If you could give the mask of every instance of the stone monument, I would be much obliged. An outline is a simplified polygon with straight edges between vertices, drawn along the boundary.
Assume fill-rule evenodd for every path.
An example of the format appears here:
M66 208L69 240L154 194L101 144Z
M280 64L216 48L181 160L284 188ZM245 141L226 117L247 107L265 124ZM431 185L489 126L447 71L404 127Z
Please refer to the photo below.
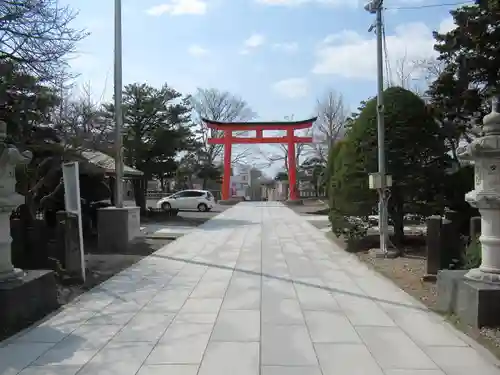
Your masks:
M500 326L500 97L495 97L492 101L492 108L490 113L484 117L481 136L468 145L457 149L457 155L460 160L474 165L475 176L474 189L465 195L465 200L472 206L478 209L481 215L481 233L480 237L482 260L479 268L463 271L442 270L438 273L438 304L437 309L448 313L456 313L463 321L476 327L489 326Z
M10 215L15 208L24 203L24 197L17 193L15 189L16 185L15 167L20 164L27 164L32 160L32 155L30 151L21 152L15 147L5 143L6 137L6 123L0 120L0 281L10 280L18 278L23 275L23 271L13 267L11 259L11 243L12 241L10 233Z

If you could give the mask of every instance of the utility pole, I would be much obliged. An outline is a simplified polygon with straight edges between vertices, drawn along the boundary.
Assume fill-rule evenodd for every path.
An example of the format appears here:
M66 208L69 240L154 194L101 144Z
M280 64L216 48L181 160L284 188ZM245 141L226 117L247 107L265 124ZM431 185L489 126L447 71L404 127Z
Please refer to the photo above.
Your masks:
M383 93L384 89L383 74L383 22L382 18L383 4L383 0L373 0L365 6L365 10L376 15L375 28L377 41L376 45L377 53L377 124L378 146L378 170L379 186L377 186L379 193L379 220L380 242L380 249L384 255L388 255L388 249L387 245L388 239L388 219L386 199L387 189L387 185L385 153L385 133Z
M122 91L122 19L121 0L115 0L114 5L115 6L114 13L114 95L115 117L115 176L116 180L115 193L115 206L118 208L123 208L123 179L124 175L123 152L123 134Z

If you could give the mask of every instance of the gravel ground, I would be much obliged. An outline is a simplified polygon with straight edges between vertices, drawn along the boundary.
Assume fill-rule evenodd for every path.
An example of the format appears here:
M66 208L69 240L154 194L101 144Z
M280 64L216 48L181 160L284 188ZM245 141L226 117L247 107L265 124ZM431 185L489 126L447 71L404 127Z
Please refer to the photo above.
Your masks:
M394 281L397 285L408 293L417 298L427 305L431 309L435 306L437 298L437 289L435 283L427 282L422 282L421 279L425 273L425 258L418 256L403 256L393 259L376 258L367 252L363 252L355 254L363 261L369 264L380 273Z

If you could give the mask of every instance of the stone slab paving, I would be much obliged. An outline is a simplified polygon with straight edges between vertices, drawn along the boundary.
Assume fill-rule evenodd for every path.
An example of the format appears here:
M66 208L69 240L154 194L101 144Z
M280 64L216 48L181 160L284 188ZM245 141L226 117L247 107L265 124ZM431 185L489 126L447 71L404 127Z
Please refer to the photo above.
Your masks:
M4 343L0 349L0 375L331 375L463 375L467 374L500 375L500 370L495 361L483 350L390 282L369 269L354 257L337 248L313 225L280 203L242 203L237 205L107 281L39 325Z

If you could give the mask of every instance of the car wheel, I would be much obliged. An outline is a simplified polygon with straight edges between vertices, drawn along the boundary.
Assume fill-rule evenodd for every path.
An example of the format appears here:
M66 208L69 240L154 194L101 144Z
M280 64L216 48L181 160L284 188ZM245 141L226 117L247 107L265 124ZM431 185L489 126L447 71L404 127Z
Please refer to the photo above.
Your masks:
M201 212L205 212L208 211L208 206L206 204L202 203L200 203L197 208L199 208L197 209Z
M164 202L161 206L162 210L165 211L169 211L171 210L171 206L170 203L166 202Z

